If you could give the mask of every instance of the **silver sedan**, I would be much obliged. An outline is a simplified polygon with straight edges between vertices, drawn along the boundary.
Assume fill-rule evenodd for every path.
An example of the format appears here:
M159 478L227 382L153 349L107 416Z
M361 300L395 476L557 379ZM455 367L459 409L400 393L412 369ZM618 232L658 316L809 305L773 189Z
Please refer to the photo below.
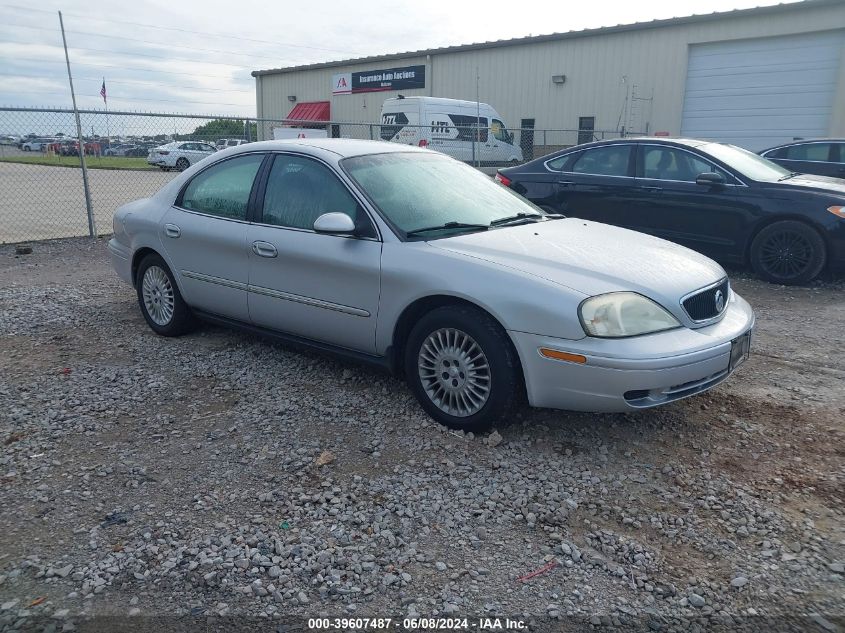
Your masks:
M732 290L724 270L710 259L672 243L620 228L546 213L472 168L437 152L380 142L331 139L253 143L219 152L186 170L155 195L117 209L109 249L116 272L136 288L141 312L152 330L166 336L185 334L201 319L239 327L379 365L404 376L423 408L440 423L466 430L479 430L510 414L525 399L533 406L588 411L629 411L658 405L703 392L727 378L748 355L755 317L749 305Z

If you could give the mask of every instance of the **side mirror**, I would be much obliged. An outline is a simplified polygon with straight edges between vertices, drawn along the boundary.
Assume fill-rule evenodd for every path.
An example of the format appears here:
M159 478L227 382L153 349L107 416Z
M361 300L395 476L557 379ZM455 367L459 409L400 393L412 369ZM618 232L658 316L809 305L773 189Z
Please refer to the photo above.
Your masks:
M343 213L335 212L331 212L320 215L316 220L313 226L314 230L319 233L340 234L353 234L356 229L354 222L349 216Z
M705 172L698 175L695 180L696 184L704 186L719 186L725 184L725 179L721 174L714 172Z

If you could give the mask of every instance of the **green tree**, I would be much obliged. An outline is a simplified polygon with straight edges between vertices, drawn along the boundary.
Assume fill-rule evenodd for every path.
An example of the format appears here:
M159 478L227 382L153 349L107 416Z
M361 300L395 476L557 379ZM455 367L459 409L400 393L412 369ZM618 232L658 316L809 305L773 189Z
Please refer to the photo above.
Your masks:
M185 138L200 139L208 141L214 141L220 138L244 138L247 133L245 126L245 121L241 119L215 119L197 127L190 135L180 135L180 138ZM257 127L257 123L249 123L249 138L256 141Z

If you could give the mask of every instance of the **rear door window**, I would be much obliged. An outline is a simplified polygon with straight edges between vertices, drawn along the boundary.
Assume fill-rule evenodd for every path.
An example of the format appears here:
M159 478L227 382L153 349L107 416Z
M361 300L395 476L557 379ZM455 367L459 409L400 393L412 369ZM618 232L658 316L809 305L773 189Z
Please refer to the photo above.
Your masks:
M565 168L568 162L572 160L575 155L572 153L568 153L548 161L546 164L549 169L556 171L563 171Z
M250 154L220 162L196 175L182 193L180 206L186 209L229 219L245 220L248 202L255 177L264 158L265 154Z
M806 144L794 145L787 148L786 158L790 160L824 162L830 161L831 143L808 143Z
M781 159L786 158L787 148L783 147L766 152L764 157L768 159Z
M575 173L594 175L619 176L628 176L632 145L611 145L610 146L600 147L585 150L572 166L571 171Z

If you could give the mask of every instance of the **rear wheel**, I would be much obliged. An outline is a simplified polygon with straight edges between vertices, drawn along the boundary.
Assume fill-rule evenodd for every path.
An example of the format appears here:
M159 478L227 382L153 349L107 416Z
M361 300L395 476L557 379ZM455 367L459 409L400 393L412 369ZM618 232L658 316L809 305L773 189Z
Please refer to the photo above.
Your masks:
M162 258L156 254L149 254L143 259L138 267L136 279L136 287L139 304L142 314L150 327L158 334L165 336L177 336L192 330L196 323L195 318L182 298L177 285L169 268Z
M755 237L751 245L750 258L752 266L757 274L768 282L789 285L798 285L806 283L817 277L824 268L826 260L826 248L823 239L813 228L802 222L791 220L783 220L764 227Z
M189 160L181 156L176 162L175 166L179 171L183 171L190 166Z
M405 374L411 388L421 405L432 418L449 427L467 431L482 431L512 413L519 404L521 391L521 375L518 358L507 335L498 323L483 311L467 306L444 306L430 312L420 319L410 333L405 353Z

